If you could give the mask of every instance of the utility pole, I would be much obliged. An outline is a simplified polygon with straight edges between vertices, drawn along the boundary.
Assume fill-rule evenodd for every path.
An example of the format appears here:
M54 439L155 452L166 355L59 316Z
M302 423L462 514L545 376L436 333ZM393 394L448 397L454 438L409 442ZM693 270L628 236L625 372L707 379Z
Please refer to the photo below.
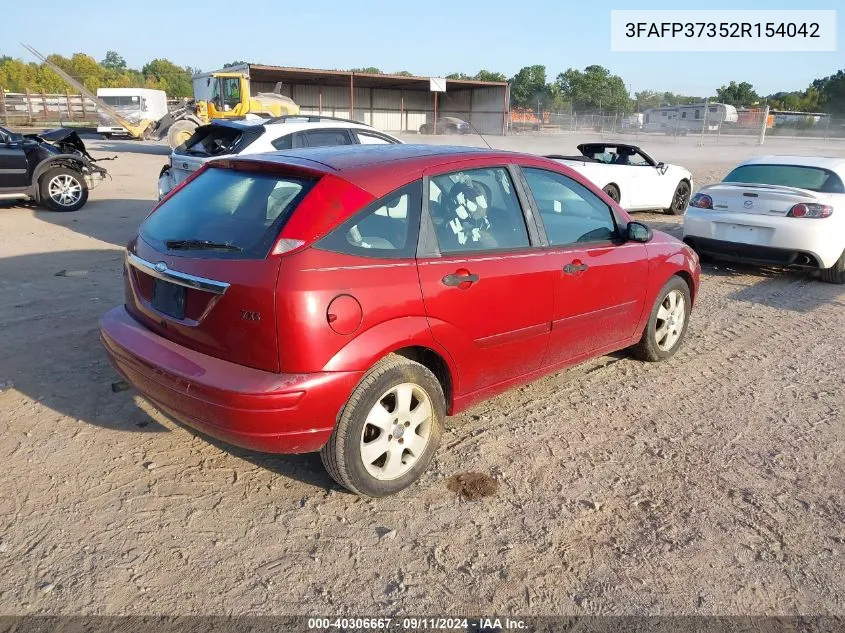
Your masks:
M760 131L759 145L763 145L764 143L767 126L769 112L770 110L768 103L765 107L763 112L762 123Z
M707 125L707 119L709 102L709 98L706 98L704 106L704 110L702 118L702 126L700 139L699 143L699 147L703 146L704 142L704 137Z

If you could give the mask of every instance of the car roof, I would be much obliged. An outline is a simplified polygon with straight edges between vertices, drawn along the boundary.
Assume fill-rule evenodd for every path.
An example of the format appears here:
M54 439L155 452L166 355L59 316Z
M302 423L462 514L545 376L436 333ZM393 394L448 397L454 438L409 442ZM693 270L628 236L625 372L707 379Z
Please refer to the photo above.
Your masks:
M757 164L762 165L766 164L773 165L791 165L823 168L838 172L839 174L845 173L845 158L839 157L805 156L795 155L767 155L763 156L757 156L742 162L737 166L753 165Z
M539 162L560 168L558 163L541 157L507 151L465 146L458 146L419 144L398 144L394 145L351 145L289 150L238 157L241 161L268 163L281 165L288 164L295 165L321 173L333 173L378 197L382 196L416 178L426 169L470 159L501 159L503 163L510 163L516 158L522 158L535 163Z

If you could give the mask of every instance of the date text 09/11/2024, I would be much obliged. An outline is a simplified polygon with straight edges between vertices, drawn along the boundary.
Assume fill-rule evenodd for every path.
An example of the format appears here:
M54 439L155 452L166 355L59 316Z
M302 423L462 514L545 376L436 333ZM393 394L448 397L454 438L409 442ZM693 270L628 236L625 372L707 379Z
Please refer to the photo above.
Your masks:
M431 617L375 618L308 618L308 629L315 630L329 630L333 629L350 630L381 630L392 629L416 631L433 630L448 630L467 631L474 627L481 631L488 630L497 630L501 631L526 629L527 625L525 621L518 619L492 617L488 618L469 618L461 617L453 618Z
M773 38L778 37L785 38L820 38L818 23L732 22L684 22L628 22L625 26L625 36L629 38L653 37L662 38L673 38L677 37L686 38L746 38Z

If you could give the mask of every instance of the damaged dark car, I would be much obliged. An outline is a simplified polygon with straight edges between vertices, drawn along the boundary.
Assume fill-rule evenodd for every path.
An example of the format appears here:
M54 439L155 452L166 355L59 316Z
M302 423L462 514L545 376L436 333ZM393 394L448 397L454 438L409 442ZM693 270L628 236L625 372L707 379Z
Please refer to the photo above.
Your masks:
M87 202L89 191L96 187L108 174L87 151L79 135L72 129L60 128L37 134L17 134L0 126L0 200L21 199L31 200L52 210L66 212L79 210Z

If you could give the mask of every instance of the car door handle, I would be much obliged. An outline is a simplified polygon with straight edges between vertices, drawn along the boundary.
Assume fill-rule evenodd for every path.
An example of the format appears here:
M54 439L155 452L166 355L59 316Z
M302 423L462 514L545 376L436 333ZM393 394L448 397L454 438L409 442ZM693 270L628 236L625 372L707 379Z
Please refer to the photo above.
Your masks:
M468 273L464 274L453 273L445 276L442 280L442 283L447 286L458 286L465 283L474 283L479 280L479 276L476 274L472 274Z
M588 265L584 264L578 264L568 263L563 268L563 272L567 274L574 274L578 272L582 272L588 270Z

